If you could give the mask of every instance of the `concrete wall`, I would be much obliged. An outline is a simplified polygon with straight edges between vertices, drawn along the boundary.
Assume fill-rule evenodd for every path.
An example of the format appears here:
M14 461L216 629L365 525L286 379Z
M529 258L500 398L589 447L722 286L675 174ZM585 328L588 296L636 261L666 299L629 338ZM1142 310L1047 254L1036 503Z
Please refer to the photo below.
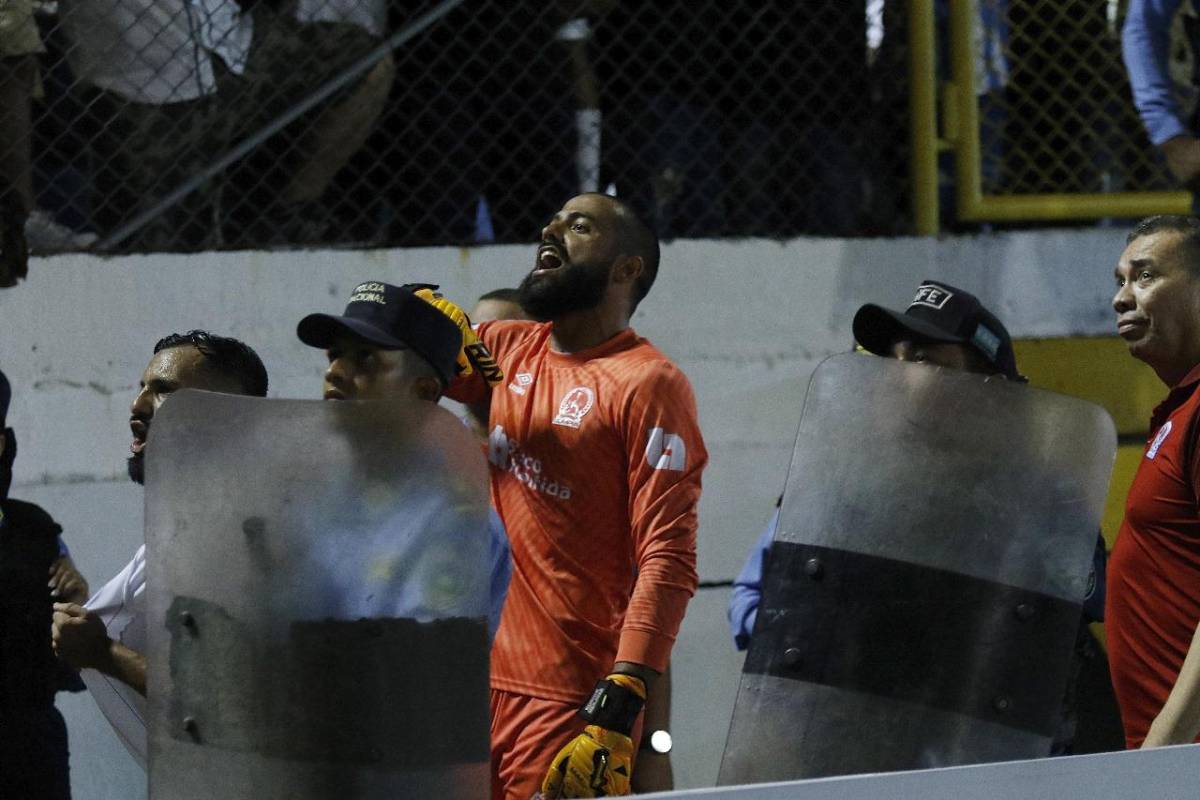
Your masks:
M703 581L732 579L766 522L782 487L808 375L818 361L851 345L850 321L859 304L869 301L904 308L921 278L937 278L973 291L995 310L1016 336L1111 335L1112 270L1122 247L1122 231L1093 229L936 240L677 241L665 247L662 274L632 324L678 362L692 380L711 457L701 507L700 570ZM121 567L142 539L141 493L123 476L128 444L127 408L154 341L168 332L200 327L245 339L258 350L271 372L272 397L318 397L323 356L296 341L295 324L306 312L340 310L351 288L361 280L433 281L465 305L486 290L517 283L533 262L533 246L499 246L475 249L264 252L109 258L71 256L34 260L28 282L0 294L0 362L16 390L9 418L22 443L13 495L45 505L62 523L78 563L96 588ZM691 606L676 649L674 701L675 769L680 788L713 784L742 659L732 649L725 623L726 588L702 590ZM135 799L144 789L140 772L105 726L86 695L59 698L71 727L75 794L78 800Z
M649 800L875 800L882 797L891 800L1060 800L1064 798L1087 798L1091 800L1123 800L1154 797L1158 800L1190 800L1195 797L1194 778L1200 759L1200 745L1186 745L1098 754L912 771L899 774L871 774L735 787L712 788L644 795Z

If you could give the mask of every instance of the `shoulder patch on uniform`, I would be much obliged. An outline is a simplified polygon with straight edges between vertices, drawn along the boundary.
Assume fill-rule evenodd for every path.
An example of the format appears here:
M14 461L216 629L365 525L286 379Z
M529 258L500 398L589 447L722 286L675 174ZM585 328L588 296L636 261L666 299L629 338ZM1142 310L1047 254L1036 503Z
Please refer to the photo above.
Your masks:
M662 470L683 471L686 466L686 446L681 436L667 432L663 428L655 427L650 432L645 452L647 462L654 470Z
M1146 453L1146 458L1152 460L1156 457L1161 447L1165 442L1172 430L1173 426L1173 422L1169 419L1159 430Z

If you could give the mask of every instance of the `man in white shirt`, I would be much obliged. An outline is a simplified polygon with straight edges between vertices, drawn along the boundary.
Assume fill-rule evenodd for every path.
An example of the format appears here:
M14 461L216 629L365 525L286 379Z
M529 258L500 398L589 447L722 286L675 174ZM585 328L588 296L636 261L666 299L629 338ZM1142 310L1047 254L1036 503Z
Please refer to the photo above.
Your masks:
M145 688L147 634L145 616L145 546L139 548L130 563L84 605L55 603L53 634L54 648L61 659L80 671L99 708L133 757L145 768L147 761ZM133 438L128 466L130 479L142 484L144 456L153 415L170 393L185 388L258 396L267 395L267 372L253 350L241 342L199 331L183 334L173 334L159 341L139 385L139 391L130 408L130 426Z
M124 188L132 201L101 198L126 221L137 212L153 208L166 195L256 131L299 102L382 41L386 23L385 0L287 0L281 3L258 3L248 12L238 0L61 0L59 17L73 44L67 59L81 81L101 91L96 113L109 116L99 126L110 153L101 154L101 161L114 160L116 187L101 186L102 196ZM271 187L267 211L275 217L292 218L321 196L331 179L364 143L385 103L395 73L391 56L383 59L353 87L286 129L287 146L282 149L285 169L282 185ZM213 223L213 206L221 206L212 187L199 190L143 228L134 243L153 249L214 246L238 239L238 232L221 233Z

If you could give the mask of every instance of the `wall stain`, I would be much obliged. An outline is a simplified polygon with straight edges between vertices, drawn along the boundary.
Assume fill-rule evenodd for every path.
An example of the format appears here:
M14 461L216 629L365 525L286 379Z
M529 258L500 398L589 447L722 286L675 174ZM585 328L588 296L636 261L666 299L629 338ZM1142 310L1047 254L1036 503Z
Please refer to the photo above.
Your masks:
M43 391L60 388L81 389L87 389L106 397L112 396L115 390L97 381L82 382L65 379L53 378L36 381L33 385L34 391Z
M794 350L775 352L744 353L724 352L679 352L675 353L677 363L732 363L744 365L761 364L770 369L793 363L804 363L821 360L826 357L844 351L814 352L801 347Z
M129 479L127 475L117 474L100 475L81 473L68 473L58 474L44 473L36 479L14 482L14 489L65 485L127 483Z

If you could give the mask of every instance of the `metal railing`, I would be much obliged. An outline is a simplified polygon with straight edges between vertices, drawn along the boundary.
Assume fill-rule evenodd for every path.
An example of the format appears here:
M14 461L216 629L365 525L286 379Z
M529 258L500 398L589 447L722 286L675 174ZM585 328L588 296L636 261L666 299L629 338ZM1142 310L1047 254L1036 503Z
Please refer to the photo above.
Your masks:
M992 3L997 15L990 22L980 23L980 0L948 0L945 21L949 74L940 82L935 61L939 4L931 0L909 0L909 24L912 31L910 116L914 157L912 163L915 231L924 235L938 232L940 212L938 156L952 154L954 218L960 222L1027 222L1134 218L1156 213L1188 213L1192 205L1192 193L1174 190L1161 159L1146 138L1136 114L1119 59L1119 7L1114 3L1031 0ZM976 85L986 37L978 35L981 24L999 27L996 57L1013 66L1003 85L993 88ZM1071 55L1069 68L1053 62ZM990 116L981 107L990 102Z

